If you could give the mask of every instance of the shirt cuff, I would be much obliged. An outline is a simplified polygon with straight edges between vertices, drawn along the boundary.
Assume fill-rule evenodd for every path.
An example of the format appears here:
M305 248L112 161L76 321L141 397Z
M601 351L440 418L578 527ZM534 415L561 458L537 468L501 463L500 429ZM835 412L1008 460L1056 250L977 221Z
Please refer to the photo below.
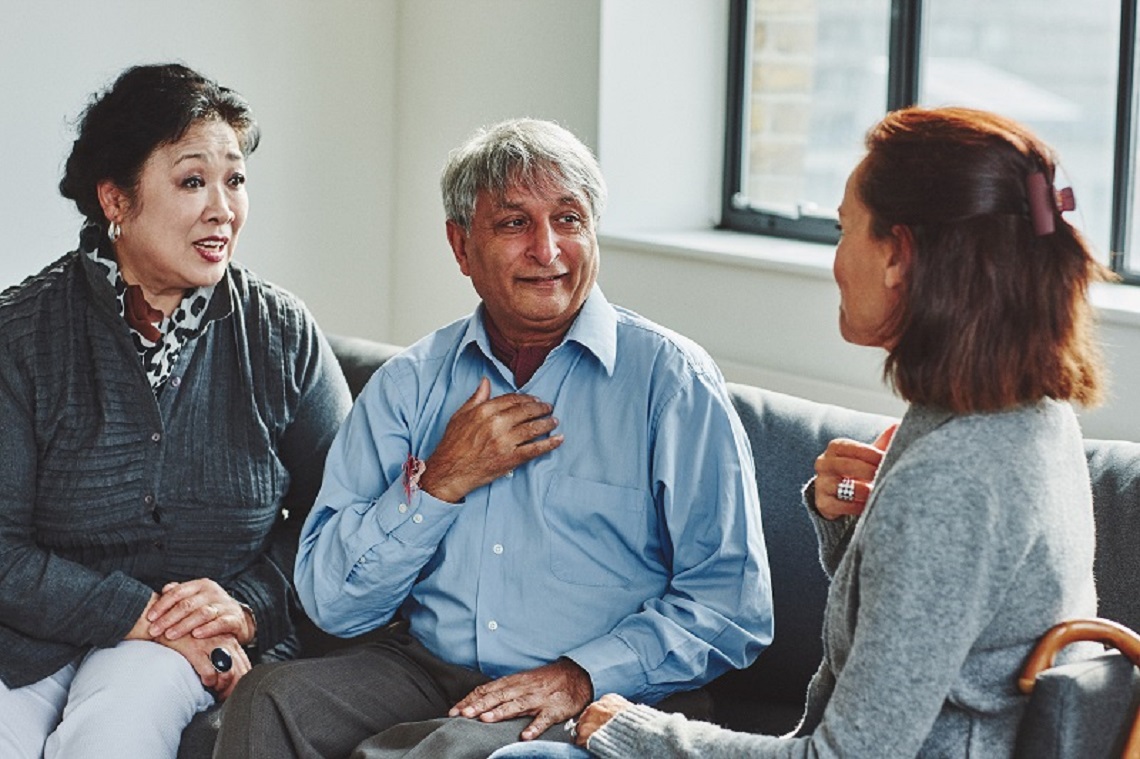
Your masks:
M617 693L628 698L638 696L644 692L646 685L646 675L636 652L622 639L611 634L589 642L565 654L566 658L573 660L589 674L593 685L595 699L607 693Z
M402 544L417 547L434 547L439 543L459 513L459 506L440 500L421 490L414 492L411 499L407 498L401 485L396 485L374 504L375 523L383 536L394 538ZM375 536L369 538L367 529L360 534L367 549L376 543Z

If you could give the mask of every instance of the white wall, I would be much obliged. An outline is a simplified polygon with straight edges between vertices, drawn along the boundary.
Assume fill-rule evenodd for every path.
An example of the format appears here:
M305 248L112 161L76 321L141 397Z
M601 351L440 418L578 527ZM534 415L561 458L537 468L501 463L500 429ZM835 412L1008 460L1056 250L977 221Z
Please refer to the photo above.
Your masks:
M597 147L599 0L407 0L401 3L397 97L397 218L391 287L392 321L389 339L405 344L470 311L478 301L468 281L460 274L446 241L438 180L448 153L479 127L511 117L528 116L555 120L578 135L588 146Z
M603 4L600 91L599 157L609 185L610 199L603 225L606 230L707 228L718 221L724 125L728 0L608 0Z
M74 247L81 218L56 189L74 133L73 125L91 93L108 85L123 68L135 64L178 59L244 94L264 130L262 145L248 163L251 213L237 255L254 270L304 297L326 329L383 336L388 330L387 293L394 222L394 103L397 3L393 0L201 0L190 3L167 0L110 0L67 2L5 2L0 31L0 162L0 216L6 237L0 258L0 287L12 285Z

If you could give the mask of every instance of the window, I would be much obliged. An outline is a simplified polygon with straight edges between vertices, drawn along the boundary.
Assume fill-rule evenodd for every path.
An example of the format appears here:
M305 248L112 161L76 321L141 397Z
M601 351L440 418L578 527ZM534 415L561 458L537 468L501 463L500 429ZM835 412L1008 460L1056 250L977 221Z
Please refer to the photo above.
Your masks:
M996 111L1027 124L1059 151L1063 170L1077 191L1079 211L1068 216L1127 280L1140 283L1140 253L1129 254L1140 242L1140 197L1133 148L1140 136L1140 118L1137 114L1136 0L1084 0L1080 3L1040 0L731 0L730 75L722 227L827 242L836 241L835 214L847 175L861 157L864 132L888 110L914 103L931 106L962 105Z

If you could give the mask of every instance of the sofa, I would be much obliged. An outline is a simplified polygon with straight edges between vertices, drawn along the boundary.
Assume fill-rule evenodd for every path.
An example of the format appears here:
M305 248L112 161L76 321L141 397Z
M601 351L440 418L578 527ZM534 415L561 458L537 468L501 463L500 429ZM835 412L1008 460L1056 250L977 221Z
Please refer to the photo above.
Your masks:
M894 419L816 402L747 385L729 383L730 393L752 446L773 587L775 622L775 640L747 670L730 672L679 701L675 708L741 731L779 734L794 729L802 710L807 685L821 658L821 629L828 582L820 566L815 532L801 502L801 488L813 474L813 463L832 438L843 437L871 441ZM1135 546L1140 532L1140 444L1120 441L1086 440L1086 448L1093 485L1097 537L1096 570L1100 616L1140 630L1140 555ZM399 349L394 346L354 337L329 336L354 397L380 365ZM1096 707L1097 717L1114 725L1130 721L1140 694L1140 680L1128 662L1110 661L1115 683L1131 691L1134 700L1120 699L1112 690L1109 708ZM198 716L184 734L179 758L208 757L217 715L212 711ZM299 621L305 655L315 655L339 644L303 620ZM1043 713L1046 730L1055 721L1065 728L1070 718L1050 705ZM1029 742L1026 756L1038 755L1040 744Z

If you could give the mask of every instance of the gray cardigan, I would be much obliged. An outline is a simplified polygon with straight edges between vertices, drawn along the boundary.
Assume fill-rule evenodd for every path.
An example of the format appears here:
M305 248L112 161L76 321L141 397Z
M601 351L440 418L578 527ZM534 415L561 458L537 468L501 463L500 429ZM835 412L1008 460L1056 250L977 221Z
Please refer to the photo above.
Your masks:
M232 264L209 305L202 335L188 342L158 399L150 388L105 274L85 256L72 253L0 296L0 678L10 689L36 682L92 648L115 645L131 630L152 592L168 582L210 577L252 608L258 625L258 649L286 656L293 636L291 574L298 532L319 487L325 453L351 402L347 386L329 347L300 301Z
M872 497L862 517L828 522L809 508L820 538L821 560L832 578L824 624L824 659L809 688L805 717L795 735L782 738L737 733L640 706L622 713L590 738L589 749L602 757L876 757L999 757L1011 754L1025 699L1016 690L1016 675L1035 640L1055 623L1067 617L1095 615L1096 601L1093 576L1094 528L1088 471L1077 420L1068 404L1048 400L1009 412L958 416L919 407L909 409L881 466Z

